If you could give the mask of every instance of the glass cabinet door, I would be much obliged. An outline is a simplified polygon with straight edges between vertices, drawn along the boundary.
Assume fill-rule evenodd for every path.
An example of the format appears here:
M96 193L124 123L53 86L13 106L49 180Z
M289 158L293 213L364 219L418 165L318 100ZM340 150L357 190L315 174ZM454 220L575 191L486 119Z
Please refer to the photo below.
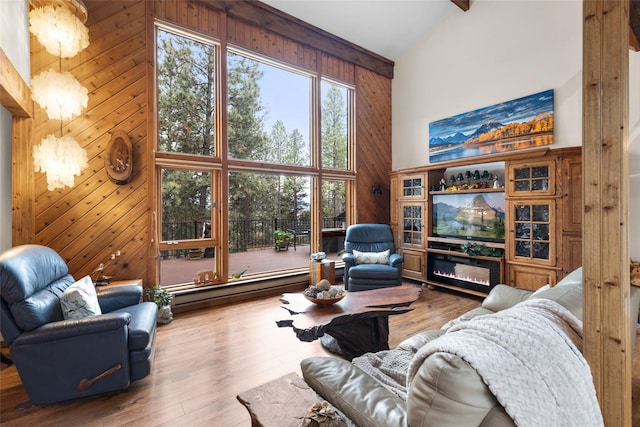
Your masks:
M401 197L405 198L422 199L427 197L424 190L424 175L416 175L414 176L401 176Z
M510 242L511 246L511 252L513 259L521 260L526 259L547 265L555 265L556 261L555 248L555 215L556 207L554 200L531 203L510 202L510 213L513 220L510 232L511 236Z
M508 190L510 196L552 195L555 194L555 163L552 159L547 161L524 163L514 163L509 165L509 186Z
M402 244L405 246L415 246L422 247L423 243L424 203L417 204L403 203L401 208L402 238Z

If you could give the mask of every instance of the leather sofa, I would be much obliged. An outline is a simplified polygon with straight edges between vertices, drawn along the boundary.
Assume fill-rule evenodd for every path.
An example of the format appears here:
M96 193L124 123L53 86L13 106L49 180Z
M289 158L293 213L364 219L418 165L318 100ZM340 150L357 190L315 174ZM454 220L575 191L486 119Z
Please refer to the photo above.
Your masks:
M516 425L490 391L476 371L463 358L447 353L433 353L422 362L406 393L406 401L382 385L378 380L348 361L333 357L314 357L305 359L300 363L304 379L315 391L341 411L358 426L445 426L449 427L466 426L499 427ZM546 298L555 301L566 308L579 319L582 320L582 269L578 268L555 286L535 292L514 288L504 285L497 285L484 300L482 305L445 324L440 330L428 330L406 339L393 351L416 352L425 345L441 336L451 327L480 315L496 313L529 299ZM631 293L632 345L634 345L640 300L640 288L632 287Z
M50 248L38 245L21 245L0 253L0 309L1 331L31 403L38 405L78 398L127 388L131 382L145 377L150 373L154 357L157 307L154 302L141 302L142 288L134 285L105 287L97 291L97 298L102 314L65 320L60 300L65 290L76 282L60 255Z
M345 233L345 252L342 258L344 262L344 275L345 289L352 292L401 285L402 281L402 271L403 257L395 252L394 237L390 226L386 224L362 224L349 225ZM368 260L362 261L358 258L357 252L371 255ZM376 254L381 255L384 251L389 251L384 258L386 262L374 259Z

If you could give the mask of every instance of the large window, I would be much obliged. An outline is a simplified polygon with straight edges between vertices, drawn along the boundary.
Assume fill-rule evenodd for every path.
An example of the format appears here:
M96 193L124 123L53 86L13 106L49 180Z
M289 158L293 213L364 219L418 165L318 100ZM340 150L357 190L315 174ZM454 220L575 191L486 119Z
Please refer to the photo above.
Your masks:
M270 65L243 54L229 52L227 65L228 73L228 145L230 158L263 161L274 163L306 166L310 165L309 150L310 145L311 101L311 87L314 79L306 75Z
M344 247L344 234L347 223L347 212L349 203L348 190L350 181L341 176L341 172L348 172L350 168L350 119L352 91L345 86L324 79L321 83L321 145L322 167L328 178L321 180L322 246L323 251L330 253L339 253Z
M347 170L349 167L348 158L349 160L349 124L348 120L349 104L349 90L344 86L322 80L322 120L321 124L322 134L322 166L325 168Z
M217 235L214 227L212 233L212 222L217 220L212 199L215 171L191 169L160 168L161 193L160 197L161 213L159 225L160 231L160 285L190 282L202 271L209 271L212 283L217 275L216 255Z
M229 270L232 275L243 271L248 274L256 274L307 266L310 252L310 232L311 228L310 205L310 178L306 176L248 172L231 172L229 178ZM278 246L277 232L288 233L283 246Z
M157 25L157 72L158 146L156 161L158 196L156 202L161 284L197 283L203 272L210 273L214 283L223 283L277 271L308 268L310 253L326 245L323 230L344 230L348 221L349 201L347 195L355 177L350 162L353 88L335 81L325 80L316 74L243 50L229 47L225 53L217 42L162 24ZM335 255L342 248L333 241L328 251ZM228 76L225 83L218 78L220 74ZM224 100L215 95L226 92L227 96ZM227 170L227 179L221 179L221 172ZM226 56L226 64L219 63Z
M265 173L261 164L248 166L242 162L243 170L233 171L237 164L230 160L229 189L229 269L232 275L237 271L253 274L304 267L308 265L311 227L310 209L311 203L310 136L312 103L311 94L315 79L296 70L276 66L243 53L228 52L228 75L228 136L229 158L271 163L268 167L278 169L278 165L293 166L298 168L287 173ZM281 240L277 233L286 233L284 252L277 251ZM266 256L257 256L256 251L266 251ZM245 172L246 167L255 169Z
M157 32L157 69L158 151L165 154L156 160L159 191L156 204L156 215L159 256L159 273L161 285L198 282L200 273L211 283L220 282L218 256L220 243L215 223L220 220L214 208L217 204L217 173L210 166L205 168L190 155L212 158L216 155L216 95L217 46L212 41L189 36L173 28L158 27Z
M158 28L157 37L158 51L157 55L158 71L157 77L158 97L158 147L160 151L185 153L211 156L215 154L215 100L216 50L215 46Z

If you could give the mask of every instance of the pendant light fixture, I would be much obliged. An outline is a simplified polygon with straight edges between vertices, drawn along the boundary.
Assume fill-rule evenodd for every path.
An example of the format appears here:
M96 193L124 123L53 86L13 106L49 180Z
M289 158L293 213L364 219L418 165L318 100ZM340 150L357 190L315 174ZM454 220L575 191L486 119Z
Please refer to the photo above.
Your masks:
M81 1L70 1L32 0L31 4L35 7L29 12L30 30L50 54L63 58L72 58L89 45L88 29L84 24L87 18L86 8Z
M71 58L89 45L88 30L84 24L87 18L86 6L79 0L29 0L33 8L29 13L30 31L49 53L59 57L59 71L49 69L32 78L31 89L33 100L44 109L49 119L62 121L70 119L81 114L88 106L88 90L81 85L70 72L62 72L61 58ZM34 168L36 172L44 172L47 177L47 188L51 191L57 188L73 187L75 176L80 174L87 165L87 153L71 135L62 136L62 123L60 129L60 137L51 134L41 140L41 144L33 148Z
M87 108L88 102L88 90L79 83L72 74L68 72L60 73L52 69L49 69L32 78L31 84L32 96L33 100L43 108L50 119L61 120L69 120L73 117L81 114L83 110Z

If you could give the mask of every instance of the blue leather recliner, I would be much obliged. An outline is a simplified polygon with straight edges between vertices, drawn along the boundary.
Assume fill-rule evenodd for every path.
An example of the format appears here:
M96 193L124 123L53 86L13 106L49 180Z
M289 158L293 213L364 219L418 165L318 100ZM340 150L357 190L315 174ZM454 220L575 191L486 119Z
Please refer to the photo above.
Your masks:
M31 403L38 405L125 389L134 381L147 376L152 368L155 345L157 306L151 302L141 302L142 288L134 285L106 287L97 291L100 308L103 314L65 321L59 299L65 289L75 282L62 258L52 249L38 244L13 247L0 255L0 309L1 331Z
M402 271L403 257L395 252L395 245L392 231L390 226L386 224L356 224L347 227L345 238L345 253L342 258L344 262L344 276L345 288L349 291L360 291L402 285ZM378 253L389 250L389 258L387 264L369 263L359 263L354 251L369 253Z

